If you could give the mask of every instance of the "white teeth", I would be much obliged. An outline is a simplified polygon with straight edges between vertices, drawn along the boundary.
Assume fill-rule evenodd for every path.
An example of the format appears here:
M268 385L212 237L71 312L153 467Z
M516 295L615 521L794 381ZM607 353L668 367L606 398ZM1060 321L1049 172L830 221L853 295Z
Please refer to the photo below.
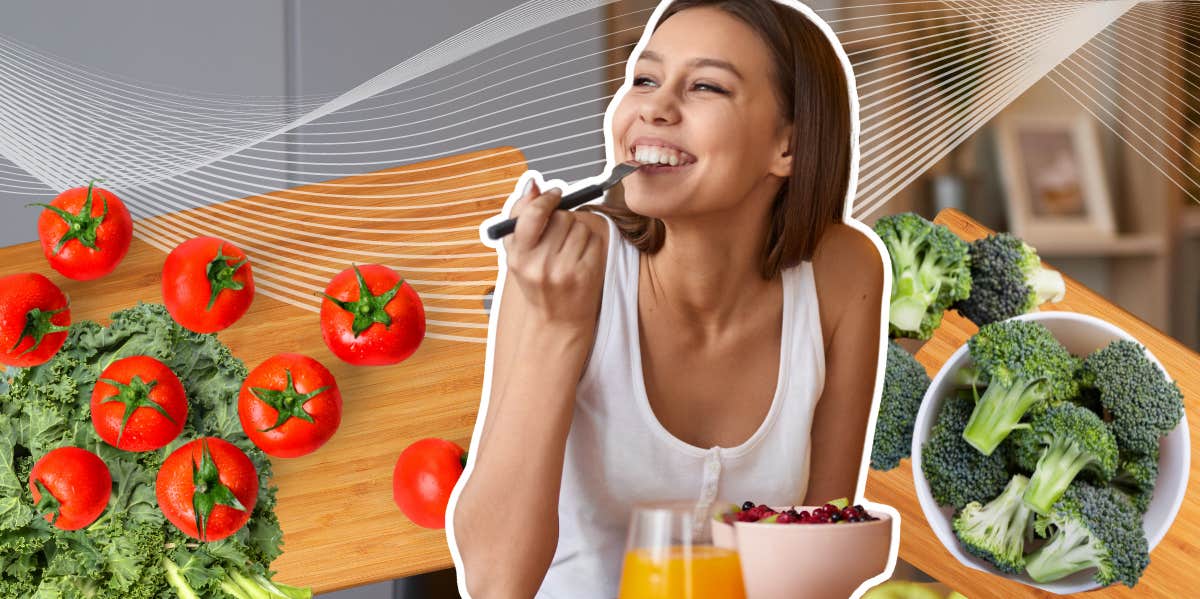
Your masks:
M635 160L643 163L676 166L683 164L690 164L685 158L682 152L671 148L656 146L638 146L634 148Z

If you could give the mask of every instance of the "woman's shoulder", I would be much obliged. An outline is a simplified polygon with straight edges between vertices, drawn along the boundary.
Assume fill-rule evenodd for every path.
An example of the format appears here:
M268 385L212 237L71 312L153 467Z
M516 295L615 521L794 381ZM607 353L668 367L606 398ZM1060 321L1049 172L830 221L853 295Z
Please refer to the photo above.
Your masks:
M832 331L844 312L875 296L882 296L884 277L884 261L879 249L865 231L853 225L845 223L836 223L827 228L812 258L813 275L825 331Z
M835 223L827 228L812 257L813 268L818 277L824 276L837 276L839 272L845 276L865 280L878 279L881 287L883 270L883 257L872 239L867 233L855 226L845 223Z

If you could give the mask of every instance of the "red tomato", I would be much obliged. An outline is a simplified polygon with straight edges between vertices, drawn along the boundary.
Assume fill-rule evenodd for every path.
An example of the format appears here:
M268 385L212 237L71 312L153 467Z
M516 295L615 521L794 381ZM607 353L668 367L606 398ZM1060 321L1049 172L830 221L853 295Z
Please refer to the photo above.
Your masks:
M323 339L332 352L345 362L358 365L384 365L397 363L406 359L416 351L424 337L426 326L423 305L416 291L394 271L386 266L374 264L347 269L335 276L326 289L320 315Z
M91 400L92 423L98 435L109 444L120 449L137 452L159 449L174 440L182 431L187 418L188 408L185 391L177 376L163 363L149 356L132 356L115 361L104 369L93 389Z
M259 488L257 472L248 456L234 445L216 437L205 437L188 443L176 450L164 460L156 479L156 494L158 503L165 517L185 534L206 542L216 541L232 535L248 522L256 503Z
M47 452L31 469L29 486L37 510L49 522L62 530L76 530L90 525L101 515L108 504L112 489L112 477L106 465L95 453L76 447L63 447Z
M254 286L250 264L245 254L234 245L214 237L198 237L180 244L168 256L163 268L162 279L164 303L174 319L185 328L200 333L211 333L227 328L240 318L249 308L254 295Z
M130 246L133 228L130 214L121 200L111 192L94 186L94 179L87 186L68 189L60 194L49 204L29 204L46 208L39 217L38 228L44 255L55 270L68 278L79 280L95 279L112 272L125 256Z
M315 359L299 354L281 354L269 358L249 373L240 390L238 412L243 429L249 438L265 452L273 456L288 458L302 456L315 451L333 436L341 422L342 398L333 375Z
M45 276L35 273L21 273L0 278L0 363L17 367L29 367L45 363L54 356L66 340L71 317L67 298L60 289Z
M393 489L395 502L405 515L416 524L428 528L444 528L446 510L451 493L463 471L466 461L466 453L460 446L449 441L433 438L418 440L403 451L396 464L393 475Z

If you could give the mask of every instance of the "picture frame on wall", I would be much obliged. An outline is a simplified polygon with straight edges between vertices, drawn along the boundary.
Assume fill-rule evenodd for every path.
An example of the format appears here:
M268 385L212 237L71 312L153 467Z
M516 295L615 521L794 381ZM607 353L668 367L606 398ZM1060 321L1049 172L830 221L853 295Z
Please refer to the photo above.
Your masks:
M1041 241L1060 242L1075 238L1093 241L1098 237L1116 237L1116 229L1096 125L1088 113L1073 114L1001 114L995 121L996 136L1001 179L1006 192L1009 227L1011 232L1036 246Z

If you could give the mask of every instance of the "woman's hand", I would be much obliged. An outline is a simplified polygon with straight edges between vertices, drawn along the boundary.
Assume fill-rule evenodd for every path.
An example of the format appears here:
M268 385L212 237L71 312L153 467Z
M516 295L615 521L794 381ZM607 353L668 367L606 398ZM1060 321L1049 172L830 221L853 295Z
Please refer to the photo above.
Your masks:
M533 183L514 205L509 216L518 218L514 232L503 239L508 270L497 305L494 346L488 365L492 372L490 392L480 413L485 425L472 448L476 461L459 482L461 489L448 521L470 596L482 599L535 596L552 562L558 543L558 506L568 434L572 423L578 384L592 345L601 296L606 255L604 233L591 228L587 216L557 209L562 193L556 190L543 194ZM506 517L496 518L498 508ZM542 506L538 511L525 506Z
M594 328L600 303L606 252L603 238L593 233L576 213L557 209L562 197L562 191L556 188L542 194L531 178L526 193L513 207L510 217L518 217L514 232L503 240L508 273L517 283L534 317L546 325L579 328L589 331Z

